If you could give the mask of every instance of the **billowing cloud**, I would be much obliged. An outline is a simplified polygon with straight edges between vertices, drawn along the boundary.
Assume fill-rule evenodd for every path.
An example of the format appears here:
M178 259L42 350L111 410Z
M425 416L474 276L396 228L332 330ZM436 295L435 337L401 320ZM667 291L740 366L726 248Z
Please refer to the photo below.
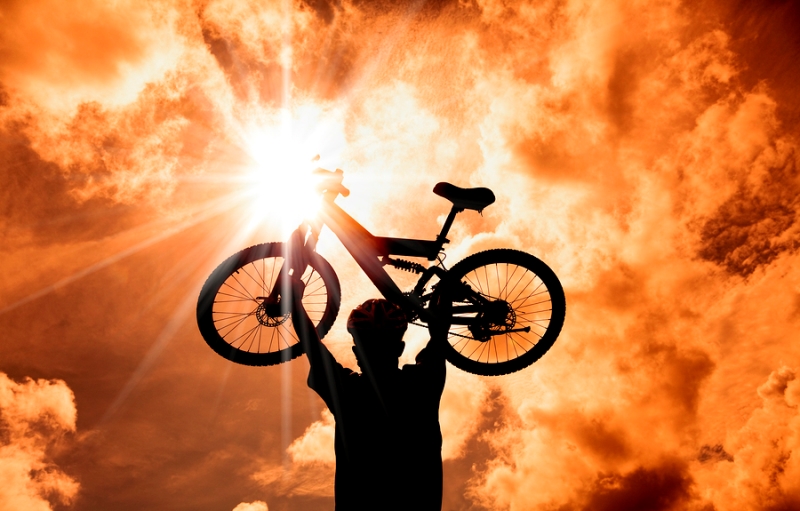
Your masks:
M76 422L76 409L72 392L63 381L32 380L28 379L17 383L4 373L0 373L0 477L3 481L0 491L0 509L7 510L23 509L35 511L50 511L56 503L70 504L78 493L79 483L53 463L50 457L50 451L66 434L74 433Z
M301 436L295 439L286 450L288 457L282 465L264 465L252 475L252 479L267 489L270 493L289 496L306 495L333 497L333 483L335 463L334 446L334 417L328 410L323 410L321 419L312 423Z
M291 445L286 449L293 462L303 464L310 464L315 463L330 464L334 463L333 451L334 433L334 418L330 411L324 409L321 420L312 423L301 437L293 441Z
M797 411L800 404L800 384L795 370L785 366L772 372L766 382L758 388L758 394L762 401L762 406L754 411L741 429L730 434L723 450L720 445L715 451L722 455L699 457L695 473L699 486L705 490L705 494L717 509L745 509L749 510L792 509L800 505L800 463L797 458L796 451L800 435L800 416Z

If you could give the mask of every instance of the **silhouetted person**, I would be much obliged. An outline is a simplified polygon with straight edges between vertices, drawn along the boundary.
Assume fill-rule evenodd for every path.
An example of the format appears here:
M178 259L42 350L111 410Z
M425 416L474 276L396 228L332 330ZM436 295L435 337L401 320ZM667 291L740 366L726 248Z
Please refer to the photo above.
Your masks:
M318 393L335 417L335 452L336 456L335 501L337 511L364 510L440 510L442 502L442 439L438 416L438 410L446 373L442 348L449 325L437 325L429 344L416 356L416 364L398 368L399 358L405 346L402 338L408 325L405 316L399 307L383 299L366 301L350 313L347 325L356 345L352 348L362 373L356 373L339 364L319 339L301 303L303 284L293 278L294 296L292 315L296 330L310 362L308 385Z

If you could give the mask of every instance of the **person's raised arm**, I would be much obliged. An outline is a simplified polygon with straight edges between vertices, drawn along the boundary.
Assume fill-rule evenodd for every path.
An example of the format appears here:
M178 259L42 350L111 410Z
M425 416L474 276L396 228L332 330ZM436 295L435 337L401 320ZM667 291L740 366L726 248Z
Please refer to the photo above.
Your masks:
M447 345L452 316L452 307L450 301L443 300L430 310L434 315L429 324L429 330L431 337L426 347L420 351L415 360L417 364L426 367L444 372L445 360L445 350Z
M334 404L332 398L335 393L334 389L340 384L341 379L346 371L335 359L320 339L313 324L308 315L302 303L302 298L306 285L298 278L290 276L291 288L291 315L295 331L309 360L310 368L308 380L308 385L317 392L333 411Z
M318 366L323 358L330 355L327 349L321 342L315 328L306 311L302 303L302 298L305 288L305 284L298 278L290 276L291 290L291 317L295 331L314 371L316 366Z

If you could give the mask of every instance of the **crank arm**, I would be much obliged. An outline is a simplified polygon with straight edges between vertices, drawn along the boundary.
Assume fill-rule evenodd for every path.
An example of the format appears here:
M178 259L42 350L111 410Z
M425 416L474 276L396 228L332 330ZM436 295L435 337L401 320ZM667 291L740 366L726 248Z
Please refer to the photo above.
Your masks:
M474 339L479 342L487 342L494 336L511 333L520 332L530 332L530 327L528 327L513 329L498 331L491 331L473 332ZM480 334L480 337L477 336Z
M519 332L523 332L527 333L531 330L530 326L525 326L527 327L506 330L502 331L492 332L494 331L488 332L490 336L493 336L503 334Z

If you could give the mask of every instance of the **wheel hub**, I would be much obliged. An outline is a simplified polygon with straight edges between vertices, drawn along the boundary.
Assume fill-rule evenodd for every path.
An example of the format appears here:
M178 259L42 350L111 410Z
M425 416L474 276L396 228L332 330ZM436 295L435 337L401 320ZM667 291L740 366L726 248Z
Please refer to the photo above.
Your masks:
M469 327L470 331L477 340L482 341L487 341L493 336L513 329L516 323L516 316L514 311L510 304L504 300L497 300L487 304L482 312L479 313L474 324Z
M256 310L256 317L261 325L269 327L276 327L286 322L290 315L290 311L284 307L280 302L269 304L265 302L260 303Z

